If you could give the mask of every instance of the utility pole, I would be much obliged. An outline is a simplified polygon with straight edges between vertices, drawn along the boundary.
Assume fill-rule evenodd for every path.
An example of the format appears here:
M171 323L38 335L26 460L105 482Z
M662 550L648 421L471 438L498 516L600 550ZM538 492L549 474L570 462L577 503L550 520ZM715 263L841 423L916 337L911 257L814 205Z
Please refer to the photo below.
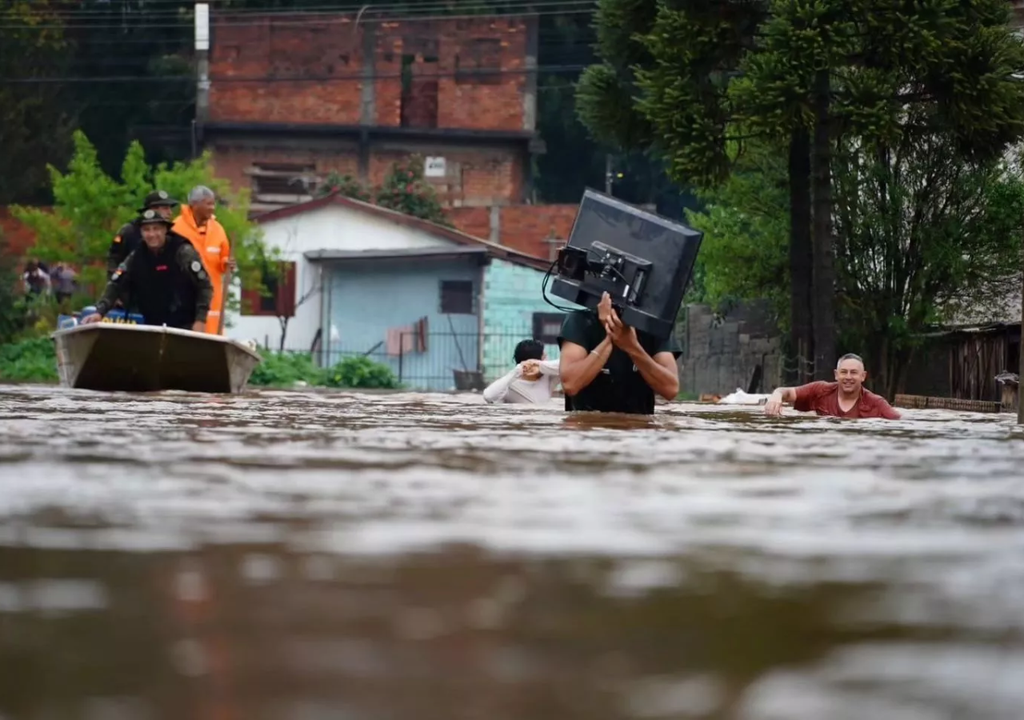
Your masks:
M1022 308L1021 336L1020 345L1020 361L1018 371L1017 404L1018 402L1018 424L1024 424L1024 400L1021 393L1021 385L1024 380L1024 273L1022 273L1022 292L1021 296Z
M197 135L201 139L204 127L208 119L210 82L209 77L209 52L210 42L209 19L209 3L196 3L194 8L195 24L195 43L197 80L196 93L196 115L193 136L194 144Z

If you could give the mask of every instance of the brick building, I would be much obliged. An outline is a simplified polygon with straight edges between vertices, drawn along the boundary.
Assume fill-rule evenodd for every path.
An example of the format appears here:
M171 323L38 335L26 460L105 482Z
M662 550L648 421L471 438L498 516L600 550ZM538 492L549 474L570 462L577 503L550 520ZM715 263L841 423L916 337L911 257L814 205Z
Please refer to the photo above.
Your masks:
M549 237L567 237L576 206L530 206L532 159L544 147L536 132L536 62L538 37L536 16L515 16L385 21L348 14L306 14L242 15L218 14L212 19L208 89L200 88L197 130L204 147L212 151L218 174L252 192L253 210L263 212L310 199L327 174L334 171L376 186L394 163L416 154L426 159L428 181L436 188L455 225L466 232L543 257L551 256Z

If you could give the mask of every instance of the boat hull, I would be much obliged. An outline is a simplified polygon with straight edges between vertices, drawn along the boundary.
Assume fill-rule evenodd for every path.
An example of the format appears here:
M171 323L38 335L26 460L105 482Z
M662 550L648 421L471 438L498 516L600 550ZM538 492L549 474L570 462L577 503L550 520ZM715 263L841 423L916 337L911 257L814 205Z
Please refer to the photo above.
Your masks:
M166 390L211 393L237 393L242 391L261 358L255 351L238 342L219 336L159 326L94 323L53 332L61 384L66 387L104 391L148 392Z

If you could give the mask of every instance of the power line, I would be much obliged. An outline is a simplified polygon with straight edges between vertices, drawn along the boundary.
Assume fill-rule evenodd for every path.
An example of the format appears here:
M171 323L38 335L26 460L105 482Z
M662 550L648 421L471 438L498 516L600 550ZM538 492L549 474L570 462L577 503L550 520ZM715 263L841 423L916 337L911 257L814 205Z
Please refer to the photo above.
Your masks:
M292 83L362 81L381 79L401 79L406 76L400 72L394 73L354 73L342 75L331 75L298 77L294 76L222 77L211 76L210 81L215 84L252 83L268 83L285 82ZM168 76L117 76L99 77L77 76L45 78L11 78L0 77L0 84L99 83L165 83L180 82L195 83L195 78L190 75L172 75ZM519 75L543 72L553 74L564 72L579 72L589 66L583 64L569 64L565 65L539 65L533 68L478 70L442 71L433 73L417 72L414 79L433 78L480 77L499 75Z
M385 22L459 20L476 20L559 15L576 15L593 14L597 9L594 0L543 0L539 2L523 3L517 0L516 4L505 8L497 8L489 4L466 5L457 9L463 11L478 9L490 13L452 14L445 13L430 15L407 14L403 16L387 14L382 17L371 16L385 11L370 8L359 19L360 23L376 24ZM354 24L351 16L337 17L337 13L330 13L335 17L324 17L325 14L318 13L307 19L285 19L277 16L295 16L297 13L272 13L262 12L258 15L266 18L258 20L251 19L233 20L230 15L212 18L211 27L256 27L265 25L269 21L276 27L296 27L335 24L349 25ZM58 29L62 30L123 29L127 27L126 22L112 22L101 23L19 24L0 25L0 29L35 30ZM157 29L191 28L194 24L190 18L179 22L162 22L133 24L134 28ZM446 9L445 5L436 5L427 9L434 12ZM534 9L562 6L562 10Z

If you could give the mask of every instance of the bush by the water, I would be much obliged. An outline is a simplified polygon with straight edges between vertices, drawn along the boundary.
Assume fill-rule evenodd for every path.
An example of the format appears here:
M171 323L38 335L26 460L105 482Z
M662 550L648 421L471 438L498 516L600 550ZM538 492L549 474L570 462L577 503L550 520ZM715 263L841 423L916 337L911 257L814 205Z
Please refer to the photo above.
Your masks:
M342 388L359 388L390 389L397 388L399 384L393 372L387 366L362 356L345 358L334 366L326 369L317 367L309 353L282 353L262 351L263 361L256 369L250 379L250 385L285 387L301 382L314 386L324 386Z
M0 346L0 380L28 382L56 382L58 377L55 351L53 341L46 337L40 337Z
M397 379L389 367L363 356L353 356L342 360L334 366L325 370L325 384L331 387L354 388L392 389L400 386Z

